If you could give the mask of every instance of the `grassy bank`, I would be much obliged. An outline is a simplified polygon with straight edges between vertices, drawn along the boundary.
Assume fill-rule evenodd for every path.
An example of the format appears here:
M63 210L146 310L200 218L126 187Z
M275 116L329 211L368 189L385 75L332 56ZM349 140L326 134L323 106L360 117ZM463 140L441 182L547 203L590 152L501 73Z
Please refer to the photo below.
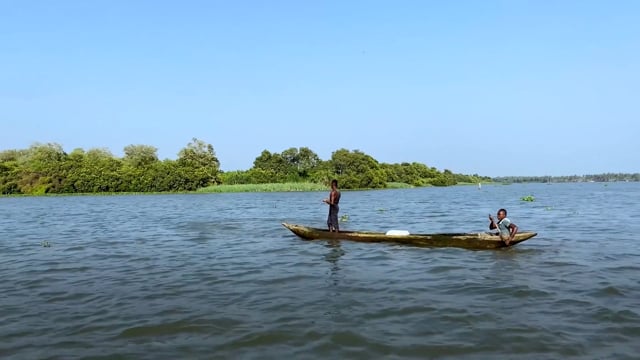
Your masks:
M415 187L409 184L398 182L388 182L387 185L387 189L402 189L413 188Z
M479 183L477 182L459 182L455 185L458 186L478 186ZM480 182L481 186L487 186L502 185L502 183L498 182L494 182L482 181L484 182Z
M267 184L253 184L215 185L200 189L196 192L203 193L218 193L241 192L290 192L313 191L325 191L329 188L324 185L312 183L271 183Z

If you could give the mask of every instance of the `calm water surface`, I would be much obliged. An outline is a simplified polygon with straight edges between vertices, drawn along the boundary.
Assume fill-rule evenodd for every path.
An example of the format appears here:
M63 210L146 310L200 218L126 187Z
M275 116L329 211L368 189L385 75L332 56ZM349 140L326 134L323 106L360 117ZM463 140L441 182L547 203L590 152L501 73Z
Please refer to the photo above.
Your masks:
M449 248L422 248L383 244L309 242L300 240L279 224L284 221L324 227L328 208L320 202L326 193L278 193L0 198L0 359L92 359L355 358L526 358L537 359L582 358L638 359L640 347L640 183L581 183L409 189L342 193L341 213L350 215L342 228L374 230L405 229L414 232L484 231L488 214L506 206L510 219L524 230L538 231L537 237L511 248L489 252ZM519 201L525 195L535 195L536 202Z

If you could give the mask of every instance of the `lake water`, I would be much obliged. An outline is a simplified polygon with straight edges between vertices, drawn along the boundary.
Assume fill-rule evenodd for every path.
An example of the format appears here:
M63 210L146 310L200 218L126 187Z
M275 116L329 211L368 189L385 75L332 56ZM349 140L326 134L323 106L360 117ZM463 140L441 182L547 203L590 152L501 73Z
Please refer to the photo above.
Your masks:
M268 193L0 198L0 358L7 359L257 359L276 358L317 359L422 358L638 359L640 347L640 183L581 183L577 184L524 184L371 191L343 192L340 213L349 215L343 229L379 230L404 229L414 232L485 231L489 214L504 206L520 229L537 231L539 236L509 249L481 251L348 242L302 241L279 224L284 221L324 227L328 210L321 201L328 193ZM519 200L533 194L534 203Z

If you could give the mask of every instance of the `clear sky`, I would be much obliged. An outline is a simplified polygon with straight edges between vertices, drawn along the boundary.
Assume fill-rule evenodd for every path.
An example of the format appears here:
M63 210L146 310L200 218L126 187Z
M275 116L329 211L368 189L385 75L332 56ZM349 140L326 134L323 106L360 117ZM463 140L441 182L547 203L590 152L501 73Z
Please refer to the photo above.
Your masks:
M288 148L307 146L325 160L338 148L359 149L382 162L419 162L460 173L494 176L515 175L564 175L640 171L640 1L374 1L188 1L141 1L95 0L22 1L0 0L0 150L29 147L33 142L57 142L68 152L76 148L107 148L120 157L126 144L143 144L157 147L160 158L173 158L194 136L213 145L223 170L248 169L263 149L278 153Z

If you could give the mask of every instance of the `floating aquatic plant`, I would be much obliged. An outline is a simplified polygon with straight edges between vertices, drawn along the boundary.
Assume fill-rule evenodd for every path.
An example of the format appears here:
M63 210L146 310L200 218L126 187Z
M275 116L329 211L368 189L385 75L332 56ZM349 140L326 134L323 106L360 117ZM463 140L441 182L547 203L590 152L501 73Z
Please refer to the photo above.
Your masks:
M523 201L531 202L535 201L535 199L533 195L527 195L529 196L525 196L520 199Z
M349 219L349 215L347 214L345 214L341 216L340 219L341 222L347 222Z
M47 241L42 241L41 244L42 247L51 247L51 244Z
M382 212L386 211L386 209L382 208L378 208L377 211Z

